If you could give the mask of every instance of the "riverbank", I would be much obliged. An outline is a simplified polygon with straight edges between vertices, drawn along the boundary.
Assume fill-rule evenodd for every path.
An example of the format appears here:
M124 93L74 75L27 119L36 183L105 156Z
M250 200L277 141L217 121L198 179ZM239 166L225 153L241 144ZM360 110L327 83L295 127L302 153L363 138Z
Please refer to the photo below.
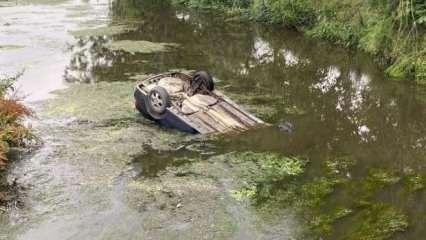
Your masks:
M7 192L8 188L5 178L5 171L9 162L7 155L11 147L19 147L24 145L24 140L29 138L31 134L28 128L22 125L22 119L32 114L31 110L25 106L15 98L11 97L6 97L6 92L11 89L13 84L18 76L8 77L0 79L0 206L6 203L8 196Z
M197 0L172 0L176 4L193 8L218 10L232 17L239 17L269 24L283 25L291 28L295 28L310 37L325 40L350 48L362 50L372 55L386 68L385 72L391 79L412 80L419 84L426 84L426 4L422 1L416 0L376 1L346 0L342 1L308 0L218 0L211 1Z

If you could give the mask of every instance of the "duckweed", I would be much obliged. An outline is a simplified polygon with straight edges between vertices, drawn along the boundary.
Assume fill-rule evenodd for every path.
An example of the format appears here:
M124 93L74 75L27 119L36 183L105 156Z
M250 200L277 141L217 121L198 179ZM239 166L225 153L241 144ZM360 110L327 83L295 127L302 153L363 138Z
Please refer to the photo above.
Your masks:
M77 38L90 37L109 36L122 34L128 32L136 30L135 29L135 28L130 26L124 25L114 25L110 26L106 26L97 28L93 28L83 29L73 31L69 31L70 34Z
M113 51L119 51L119 50L131 53L142 53L146 54L158 52L166 52L171 50L174 48L179 46L178 44L174 43L160 43L145 41L136 41L126 40L122 40L120 41L116 41L105 44L105 47Z

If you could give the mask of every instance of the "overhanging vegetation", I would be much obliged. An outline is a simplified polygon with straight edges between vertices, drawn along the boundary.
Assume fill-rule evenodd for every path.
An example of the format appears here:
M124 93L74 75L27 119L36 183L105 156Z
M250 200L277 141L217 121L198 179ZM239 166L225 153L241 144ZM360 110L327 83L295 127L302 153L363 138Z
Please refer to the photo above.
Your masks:
M386 74L394 79L413 80L421 84L426 84L426 3L421 0L371 0L367 1L357 0L252 0L172 0L177 4L195 8L214 9L224 12L229 15L235 15L270 24L280 24L298 29L311 37L322 39L347 47L360 49L375 56L380 62L387 66Z
M22 120L23 118L32 114L31 110L26 107L16 99L12 97L13 98L6 97L7 91L11 90L13 82L19 77L19 73L18 75L11 77L5 77L0 79L0 170L4 168L7 164L8 160L6 155L10 148L11 147L16 147L24 145L24 139L31 137L30 131L26 127L22 125Z

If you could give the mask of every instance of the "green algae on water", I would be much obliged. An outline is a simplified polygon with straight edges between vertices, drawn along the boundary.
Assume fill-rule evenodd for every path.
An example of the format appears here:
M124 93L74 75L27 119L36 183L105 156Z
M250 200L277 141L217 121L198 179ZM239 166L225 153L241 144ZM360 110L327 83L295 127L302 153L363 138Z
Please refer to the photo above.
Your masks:
M410 192L413 192L421 190L425 188L425 180L423 176L419 174L412 171L404 175L402 179L403 182Z
M66 2L66 0L20 0L18 3L18 4L23 5L57 5L62 4Z
M143 73L141 74L136 74L129 77L129 79L136 81L142 81L148 78L151 75L148 75Z
M101 82L94 85L83 84L79 85L72 85L69 89L57 91L59 96L56 99L49 101L45 110L41 114L45 117L59 116L64 117L71 116L90 121L105 121L113 119L130 119L135 117L136 113L134 109L132 93L133 89L133 83L127 82Z
M390 238L394 233L404 231L408 226L408 221L406 216L392 206L380 203L378 203L370 206L356 214L356 215L352 222L354 231L350 232L344 239L353 240L363 239L368 240L382 240Z
M369 185L374 188L378 188L398 183L401 179L401 177L397 175L397 174L390 171L388 171L384 169L369 169L369 174L366 179Z
M0 45L0 51L5 50L14 50L24 48L26 47L22 45Z
M293 177L301 176L305 171L306 161L302 161L277 155L272 153L257 153L247 152L236 155L234 162L239 163L247 161L257 163L257 168L251 168L240 176L248 183L230 191L230 195L237 201L249 200L263 212L270 212L274 209L279 209L284 206L303 216L306 225L307 235L323 236L330 235L334 232L334 224L344 218L350 221L356 221L357 217L361 215L366 216L373 212L378 216L369 220L370 224L379 228L379 223L385 227L381 230L368 229L364 226L349 229L361 239L385 239L398 231L403 231L407 225L405 216L391 207L374 207L378 204L369 203L358 209L352 209L351 200L343 205L331 206L328 198L338 186L345 188L345 182L339 180L355 165L355 161L348 157L343 157L330 160L325 163L326 177L316 177L308 181ZM361 182L370 186L373 182L381 186L398 182L399 178L388 172L375 169L370 171L365 181ZM375 191L376 188L367 187L365 191Z
M104 47L113 51L123 51L131 53L144 53L146 54L158 52L167 52L173 49L174 48L179 46L178 44L174 43L161 43L145 41L136 41L126 40L122 40L120 41L116 41L105 44L105 46Z
M97 28L91 28L72 31L68 32L75 37L80 38L85 37L89 37L94 36L92 37L101 36L110 36L117 35L133 31L135 30L135 28L130 26L124 25L114 25L110 26L106 26Z
M284 156L274 153L265 153L243 152L245 153L236 154L234 162L245 162L249 161L254 162L259 166L259 175L266 180L271 181L277 181L287 178L285 177L297 176L303 173L306 165L307 161L297 157L288 157Z
M341 158L330 159L332 160L327 160L325 163L326 171L331 175L337 174L341 174L343 172L349 171L351 167L353 167L356 163L354 160L348 157L339 157Z
M329 213L325 214L321 214L313 216L311 220L309 222L309 227L311 230L319 235L329 234L331 233L333 228L332 224L341 219L348 216L352 213L353 213L353 210L346 208L339 207L335 209L334 209Z
M16 3L14 2L4 1L6 2L0 1L0 8L7 7L11 7L16 6Z

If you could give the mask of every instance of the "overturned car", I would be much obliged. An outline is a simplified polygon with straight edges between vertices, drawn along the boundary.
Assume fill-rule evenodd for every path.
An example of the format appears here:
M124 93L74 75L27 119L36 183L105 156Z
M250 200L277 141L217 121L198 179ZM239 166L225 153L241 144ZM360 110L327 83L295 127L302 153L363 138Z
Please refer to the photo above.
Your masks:
M217 132L221 133L233 131L243 131L255 127L266 125L263 121L244 110L234 102L220 92L214 89L214 83L212 78L206 71L199 71L192 76L179 72L165 73L151 77L137 84L134 93L136 109L147 118L157 122L164 126L174 128L191 133L199 133L204 134Z

